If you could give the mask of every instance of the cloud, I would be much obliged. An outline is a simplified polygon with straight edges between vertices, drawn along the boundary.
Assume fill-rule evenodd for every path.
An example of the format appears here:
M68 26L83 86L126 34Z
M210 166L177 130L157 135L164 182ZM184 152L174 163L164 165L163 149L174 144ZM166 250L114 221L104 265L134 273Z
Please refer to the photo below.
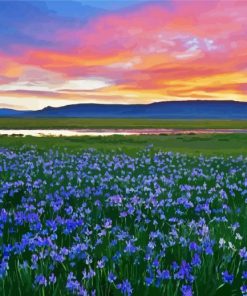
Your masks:
M65 82L61 82L58 84L45 82L35 81L34 82L30 81L17 81L6 84L4 84L0 85L0 90L3 91L30 91L53 92L76 91L88 91L100 89L105 87L110 86L110 83L103 80L97 79L77 79L75 80L66 80Z
M35 97L42 101L42 91L49 100L66 100L66 102L93 101L111 102L119 97L121 102L141 102L189 98L234 99L245 100L246 88L243 84L247 77L247 59L246 22L247 6L244 1L176 1L165 2L135 1L135 5L123 5L109 1L109 10L95 3L90 2L81 19L75 11L83 8L81 2L72 2L70 10L64 11L68 4L60 6L54 2L48 5L31 3L18 4L23 14L23 20L18 16L12 18L14 11L13 3L0 13L3 17L0 21L5 27L9 23L11 29L0 31L0 39L4 41L0 45L0 88L3 92L14 91L16 96L28 101L23 91L36 92Z
M100 89L111 85L110 82L108 82L102 79L78 79L74 80L69 80L64 83L62 91L63 90L67 90L78 91L85 90L87 91Z

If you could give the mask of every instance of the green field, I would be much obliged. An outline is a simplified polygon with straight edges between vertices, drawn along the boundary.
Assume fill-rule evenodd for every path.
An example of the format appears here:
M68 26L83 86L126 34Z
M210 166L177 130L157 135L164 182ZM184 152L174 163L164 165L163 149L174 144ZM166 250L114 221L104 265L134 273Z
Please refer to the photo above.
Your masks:
M116 151L121 150L129 154L135 153L151 144L158 150L178 152L194 155L202 154L207 155L237 155L242 154L247 155L247 135L243 134L222 134L214 135L170 135L148 136L120 136L98 137L91 137L87 136L79 137L45 137L41 138L33 137L26 137L0 136L0 147L19 148L23 145L34 145L43 151L52 148L67 149L70 151L77 151L90 148L94 148L98 150L108 152L112 150Z
M97 293L84 295L114 296L127 295L140 296L173 296L196 295L219 296L240 295L247 281L246 221L247 213L246 177L247 157L247 134L192 134L180 135L105 136L57 137L42 137L0 136L0 243L3 247L3 256L0 261L0 295L40 295L52 295L56 296L77 295L77 289ZM125 293L125 286L130 289L129 294ZM123 197L124 203L116 204ZM163 153L169 151L180 153ZM196 228L190 227L196 223ZM178 267L174 267L174 261Z
M0 153L0 296L69 296L73 295L96 296L231 296L246 295L247 287L247 157L192 156L175 153L167 153L146 148L131 156L121 151L98 151L94 150L72 151L71 148L79 149L87 147L94 147L102 149L122 148L126 151L131 148L138 148L152 142L159 148L171 150L182 149L187 152L204 147L204 151L235 153L234 146L240 147L240 141L244 146L244 138L237 135L233 137L209 137L188 136L181 139L169 137L145 137L73 138L24 138L1 138ZM40 150L31 146L20 147L22 143L32 143L49 150ZM55 147L69 147L66 152ZM1 148L3 143L10 149Z
M95 129L102 128L113 128L115 129L126 128L130 129L135 128L161 128L194 129L201 129L205 128L220 129L247 129L247 121L243 120L170 120L148 119L90 119L68 118L47 119L43 118L42 119L32 118L0 118L0 129L72 129L95 128Z

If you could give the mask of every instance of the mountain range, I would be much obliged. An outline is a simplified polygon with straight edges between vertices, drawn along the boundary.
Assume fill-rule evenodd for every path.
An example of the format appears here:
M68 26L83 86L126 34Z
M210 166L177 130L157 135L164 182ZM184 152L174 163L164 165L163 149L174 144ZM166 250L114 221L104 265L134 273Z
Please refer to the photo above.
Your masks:
M9 109L0 109L0 117L48 118L64 117L81 118L130 118L169 119L247 119L247 102L227 101L170 101L168 102L160 102L148 104L134 104L130 105L118 104L77 104L60 107L47 107L41 110L35 111L20 111Z

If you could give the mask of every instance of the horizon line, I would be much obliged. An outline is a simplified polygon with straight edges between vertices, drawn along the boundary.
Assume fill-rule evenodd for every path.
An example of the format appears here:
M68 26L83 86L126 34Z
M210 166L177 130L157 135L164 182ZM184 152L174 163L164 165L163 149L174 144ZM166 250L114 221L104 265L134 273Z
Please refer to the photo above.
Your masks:
M209 102L226 103L230 102L237 103L247 103L247 101L243 101L234 99L221 99L223 100L215 99L181 99L179 100L174 100L156 101L148 103L109 103L103 102L105 103L91 102L77 103L61 105L62 106L54 106L48 105L40 109L25 109L11 108L11 106L7 107L1 107L1 103L0 106L0 110L11 110L19 112L32 112L41 111L50 108L56 109L70 106L85 105L103 105L107 106L111 105L128 106L147 106L160 103L174 103L195 102Z

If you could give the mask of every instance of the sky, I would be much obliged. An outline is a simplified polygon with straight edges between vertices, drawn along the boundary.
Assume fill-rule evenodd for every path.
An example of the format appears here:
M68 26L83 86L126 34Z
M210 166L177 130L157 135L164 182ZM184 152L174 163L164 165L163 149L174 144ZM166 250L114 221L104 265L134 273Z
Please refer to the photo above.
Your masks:
M160 101L201 100L228 100L247 101L247 28L246 24L247 0L164 0L160 1L150 0L121 0L19 1L0 1L0 108L7 108L35 110L50 106L58 106L81 103L128 104L138 103L142 104Z

